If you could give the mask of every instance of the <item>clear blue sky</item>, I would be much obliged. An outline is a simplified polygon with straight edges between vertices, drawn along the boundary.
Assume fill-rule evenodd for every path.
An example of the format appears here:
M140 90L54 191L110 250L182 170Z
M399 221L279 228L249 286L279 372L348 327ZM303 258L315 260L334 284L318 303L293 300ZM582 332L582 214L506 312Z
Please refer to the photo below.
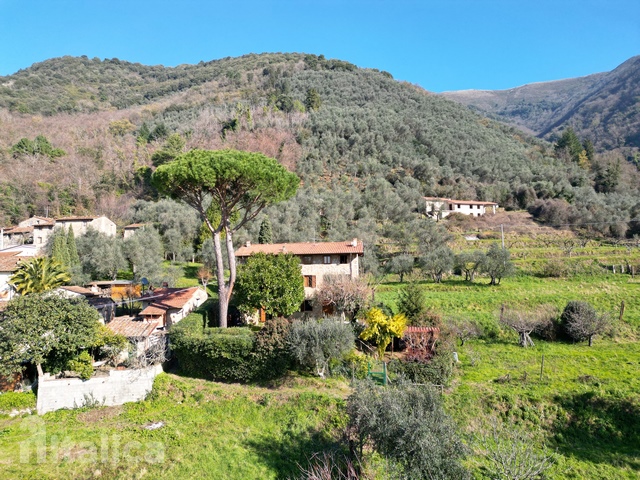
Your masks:
M0 75L8 75L39 61L65 55L113 58L146 64L177 65L259 52L306 52L349 61L359 66L389 71L397 79L409 81L432 91L471 89L504 89L528 83L574 77L610 70L629 58L640 54L640 0L398 0L392 1L362 0L253 0L249 1L141 0L0 0Z

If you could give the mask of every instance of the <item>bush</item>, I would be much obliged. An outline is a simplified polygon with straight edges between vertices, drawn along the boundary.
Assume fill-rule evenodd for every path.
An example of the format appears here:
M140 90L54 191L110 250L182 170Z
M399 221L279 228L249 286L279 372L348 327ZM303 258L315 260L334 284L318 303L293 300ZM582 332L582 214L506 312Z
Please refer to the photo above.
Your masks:
M351 325L335 318L326 318L322 320L294 321L290 330L287 341L292 356L300 368L316 372L319 376L324 377L330 361L341 358L354 347L355 337Z
M246 328L212 328L198 332L189 324L180 329L178 325L170 330L170 339L172 351L177 359L181 370L188 375L223 381L249 381L253 379L257 370L253 353L255 338L255 334Z
M0 412L5 412L17 409L36 408L36 396L31 392L20 393L22 392L6 392L4 393L0 393Z
M361 454L364 445L369 442L378 453L390 460L402 472L396 477L416 480L423 479L465 479L469 477L468 473L461 463L465 454L465 450L454 424L444 411L439 395L433 389L403 383L395 386L382 387L376 386L369 382L360 382L348 400L347 410L349 417L349 428L353 441L359 445Z
M403 378L413 383L432 385L448 385L453 372L454 366L452 351L448 350L438 353L428 361L412 360L408 361L396 359L389 362L388 366L388 370L392 378Z
M333 375L341 375L347 378L363 379L367 377L370 360L370 357L354 348L341 359L337 359L330 363L330 370Z
M257 368L257 378L264 380L276 378L284 374L291 365L292 361L287 342L287 338L290 328L290 323L286 318L278 317L267 320L263 328L257 332L254 352L256 368Z
M91 357L88 352L84 351L75 358L69 361L68 360L67 368L72 371L76 372L80 377L81 379L86 380L92 377L94 371L93 364L92 366L93 361Z

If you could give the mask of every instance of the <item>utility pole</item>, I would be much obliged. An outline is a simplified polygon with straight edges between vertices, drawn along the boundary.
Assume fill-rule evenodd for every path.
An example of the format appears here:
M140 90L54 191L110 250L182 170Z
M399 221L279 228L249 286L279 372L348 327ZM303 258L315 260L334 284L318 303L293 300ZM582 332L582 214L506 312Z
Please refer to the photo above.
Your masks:
M501 231L502 247L503 251L505 248L504 233L503 224L500 225Z

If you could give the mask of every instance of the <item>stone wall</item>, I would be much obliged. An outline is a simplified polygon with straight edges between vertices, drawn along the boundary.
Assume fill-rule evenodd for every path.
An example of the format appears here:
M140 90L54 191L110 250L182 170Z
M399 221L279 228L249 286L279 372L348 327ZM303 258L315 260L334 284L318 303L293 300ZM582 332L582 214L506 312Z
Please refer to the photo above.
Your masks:
M82 407L87 405L106 406L122 405L127 402L135 402L143 400L152 389L154 378L163 371L161 364L143 369L129 370L114 370L103 376L96 376L86 381L76 378L53 379L46 374L38 380L37 411L39 415L64 408L70 409Z

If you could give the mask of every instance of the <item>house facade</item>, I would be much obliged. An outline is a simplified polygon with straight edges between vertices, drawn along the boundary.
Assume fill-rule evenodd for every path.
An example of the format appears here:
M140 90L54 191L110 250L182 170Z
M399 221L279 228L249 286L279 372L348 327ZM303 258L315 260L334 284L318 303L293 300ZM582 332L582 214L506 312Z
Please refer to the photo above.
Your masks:
M444 218L453 213L458 213L477 217L485 215L488 212L495 214L498 204L494 202L490 202L470 200L460 200L436 197L423 197L426 205L426 215L437 219Z
M255 253L275 254L286 253L295 255L300 259L301 273L303 278L305 293L305 300L301 308L301 312L307 312L321 315L322 311L313 301L317 291L322 285L326 275L343 275L352 278L360 277L360 258L364 253L364 247L362 242L355 238L351 241L335 242L317 242L266 244L253 245L249 242L234 252L240 262L244 261L251 255Z
M71 227L76 237L86 234L89 227L95 230L110 236L116 236L116 224L105 216L68 217L52 218L34 216L19 223L18 226L6 228L2 230L0 242L0 249L6 246L30 243L36 246L38 252L42 252L48 240L55 228L63 228L66 230Z

